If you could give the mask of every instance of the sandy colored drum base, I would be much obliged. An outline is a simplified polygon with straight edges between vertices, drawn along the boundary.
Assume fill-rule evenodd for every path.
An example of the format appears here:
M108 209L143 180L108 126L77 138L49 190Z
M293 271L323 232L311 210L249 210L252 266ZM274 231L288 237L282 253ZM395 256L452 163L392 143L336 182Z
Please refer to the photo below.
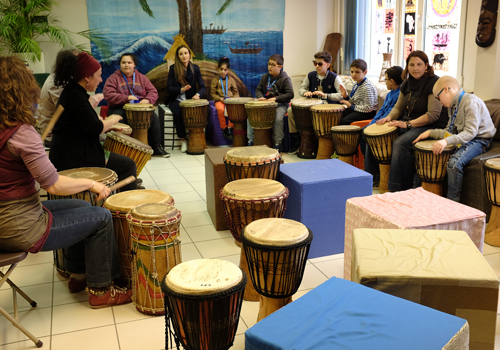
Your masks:
M432 183L422 182L422 185L423 189L429 192L431 192L437 195L442 196L443 188L443 184L441 183Z
M147 145L148 145L148 129L133 129L131 135L134 138L138 140Z
M380 175L379 188L379 193L382 194L388 192L388 185L390 169L390 164L379 164Z
M255 289L251 280L250 279L250 274L248 266L248 264L243 246L241 244L240 262L239 266L245 273L248 277L248 280L245 289L243 300L248 301L259 301L260 295Z
M284 298L280 299L276 299L263 296L260 296L259 312L258 315L257 322L268 316L283 307L289 304L293 301L291 297Z
M484 239L485 243L498 247L500 247L500 210L499 212L500 207L493 205L491 210L490 219L485 231L485 237Z
M189 135L188 148L186 153L190 155L199 155L204 154L204 150L207 149L205 136L203 128L190 128L189 131Z
M271 148L275 145L273 145L272 134L272 129L254 129L254 145L257 146L261 145L265 145Z
M330 159L334 152L333 142L331 139L325 138L319 138L319 143L318 150L316 158L317 160L322 159Z
M340 160L348 164L353 165L353 156L339 156L339 160Z

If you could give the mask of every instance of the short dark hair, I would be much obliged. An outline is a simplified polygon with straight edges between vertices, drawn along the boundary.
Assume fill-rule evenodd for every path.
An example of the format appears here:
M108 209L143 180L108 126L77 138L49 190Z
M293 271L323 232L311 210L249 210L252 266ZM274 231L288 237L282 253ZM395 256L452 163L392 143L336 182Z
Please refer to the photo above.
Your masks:
M275 54L271 56L270 55L269 60L274 60L277 64L278 65L283 66L284 60L283 56L279 54Z
M394 80L394 81L397 85L401 85L403 81L402 77L403 69L402 67L398 66L395 66L388 68L385 73L387 76L389 80Z
M223 64L227 64L226 65L229 70L230 66L230 61L228 57L221 57L218 62L218 68L220 68Z
M119 63L121 63L121 60L126 56L130 56L133 61L135 66L137 66L138 62L138 58L132 53L126 53L122 54L120 58Z
M363 72L367 70L367 62L362 59L357 59L353 60L350 66L351 68L354 67L361 69Z
M327 51L323 51L321 52L317 52L314 56L315 59L322 59L327 63L331 63L332 61L332 56Z

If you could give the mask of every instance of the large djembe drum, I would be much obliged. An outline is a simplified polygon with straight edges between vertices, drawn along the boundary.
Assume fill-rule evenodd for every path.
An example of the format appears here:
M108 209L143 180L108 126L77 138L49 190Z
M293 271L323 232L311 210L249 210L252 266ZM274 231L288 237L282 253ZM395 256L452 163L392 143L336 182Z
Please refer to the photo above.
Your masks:
M132 137L140 141L145 144L148 144L148 130L150 126L151 121L151 117L155 109L154 104L144 103L129 103L122 106L126 113L128 123L132 129Z
M232 98L228 98L224 100L229 120L234 124L233 131L233 147L240 147L247 146L248 142L247 133L247 117L245 108L245 104L255 99L248 97L234 97Z
M260 301L259 312L257 322L293 301L292 297L298 289L303 277L309 250L313 237L312 232L303 224L294 220L274 218L269 218L251 222L243 231L241 237L248 265L250 278L254 287L260 295Z
M81 178L94 180L94 181L99 182L109 187L113 185L117 182L118 178L117 174L112 169L93 167L85 167L81 168L70 169L58 172L59 175L67 176L73 178L81 179ZM48 194L48 200L63 199L80 199L88 202L93 206L103 207L104 200L96 201L97 195L88 190L71 195L65 196ZM54 250L54 265L59 273L64 277L69 277L70 273L66 270L64 260L65 248L62 249Z
M358 147L361 137L362 131L361 127L353 125L338 125L331 128L331 135L336 154L338 155L340 160L353 166L353 156L357 153Z
M237 245L241 246L241 241L240 234L242 229L250 223L258 219L275 217L279 219L283 217L289 192L287 188L277 181L266 179L242 179L233 181L226 184L220 192L220 196L227 223ZM245 300L251 301L255 301L259 300L259 295L250 283L246 286L245 296ZM247 274L248 270L245 254L242 251L240 258L240 266Z
M254 129L254 145L266 145L269 147L273 147L272 129L274 124L278 103L271 101L261 101L253 100L255 101L250 101L245 104L246 115L247 115L250 126Z
M139 175L148 161L150 160L154 152L151 146L140 141L139 140L119 132L112 131L107 133L106 139L103 146L105 150L122 155L127 156L135 161L137 170L137 175Z
M437 155L432 152L432 150L435 140L418 141L413 147L415 156L415 165L417 174L421 180L423 189L436 194L442 197L443 191L443 181L445 180L447 172L447 164L449 159L456 149L453 145L447 145L444 149L441 154Z
M165 276L173 267L182 262L180 244L180 232L181 212L172 206L164 203L155 203L153 204L143 204L136 207L129 212L126 217L129 225L132 243L133 266L132 271L132 298L137 310L143 313L159 315L165 313L163 294L159 285Z
M166 349L170 349L175 344L169 344L171 331L170 326L174 331L175 343L181 344L185 350L226 350L232 347L238 326L243 298L243 294L247 279L246 275L240 268L228 261L212 259L199 259L182 263L174 267L164 279L161 286L165 296L166 313Z
M488 159L483 166L485 173L486 188L489 202L491 202L492 206L488 224L485 233L485 242L494 246L500 247L500 171L500 158L494 158L492 159Z
M197 155L204 154L204 149L207 148L204 130L208 122L207 117L209 102L205 99L201 99L195 100L191 99L182 101L180 103L185 128L189 128L189 137L188 148L186 153L192 155Z
M380 175L379 190L381 194L388 191L388 184L392 151L392 144L398 135L397 127L387 125L387 123L381 125L377 124L373 124L365 128L364 131L365 138L375 159L379 162Z
M311 107L317 105L323 104L322 100L314 98L309 98L301 97L291 101L292 112L295 121L296 127L300 132L301 136L301 141L297 155L299 158L312 159L316 158L318 143L314 131Z
M322 104L320 105L316 105L311 107L313 125L319 144L316 159L330 159L334 152L334 149L331 132L331 128L339 124L342 117L342 113L345 108L345 105L333 104Z
M131 210L140 205L150 203L166 203L174 206L174 200L168 193L157 190L135 190L122 192L108 197L104 203L104 207L110 211L113 219L113 224L118 250L120 260L119 262L123 278L126 278L130 283L132 276L132 266L133 264L131 238L129 224L126 217Z
M252 146L248 147L234 148L228 151L224 157L224 162L228 179L230 181L246 178L262 178L276 180L279 172L281 157L280 153L273 148L270 148L266 146Z

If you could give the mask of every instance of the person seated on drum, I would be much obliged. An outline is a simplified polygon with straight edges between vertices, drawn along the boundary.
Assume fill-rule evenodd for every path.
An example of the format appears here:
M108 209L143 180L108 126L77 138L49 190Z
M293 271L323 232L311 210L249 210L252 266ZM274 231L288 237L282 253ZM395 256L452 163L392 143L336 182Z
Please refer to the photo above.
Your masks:
M401 86L397 102L387 117L380 119L375 123L380 124L390 123L387 125L398 127L399 135L393 143L388 188L390 192L403 191L413 188L414 182L414 159L412 153L412 143L417 136L428 129L444 128L448 120L448 116L446 111L434 96L432 90L439 77L435 75L432 65L428 64L428 58L425 52L418 50L410 53L406 61L406 66L402 76L404 80Z
M232 129L234 125L229 121L226 126L225 111L225 106L224 102L225 98L239 97L239 95L235 81L228 74L230 67L229 58L225 57L220 58L218 63L219 79L216 78L212 79L211 86L211 95L214 100L216 109L218 114L219 123L225 137L231 140L233 139L233 131Z
M131 53L125 53L120 58L120 68L110 75L106 81L103 91L105 100L109 103L108 115L115 114L122 116L124 124L128 124L126 112L122 107L128 103L137 103L155 104L158 98L158 94L157 90L146 76L140 73L136 68L138 61L137 57ZM167 158L171 155L164 150L161 144L161 128L159 119L157 114L153 112L149 129L148 130L148 143L153 148L154 156Z
M340 87L343 99L339 102L347 106L343 113L340 125L349 125L353 122L372 119L375 115L378 108L378 94L375 86L371 81L366 78L367 70L367 63L361 59L355 59L350 66L351 77L356 83L353 87L350 94L348 96L344 86Z
M381 119L386 117L395 105L399 96L400 90L400 86L403 81L402 77L403 69L399 66L394 66L386 70L385 75L385 82L388 90L389 90L382 106L372 120L367 126L372 124ZM362 151L364 149L364 170L373 175L373 181L375 187L378 184L380 175L378 163L374 157L363 136L360 142Z
M318 98L324 100L324 103L337 103L344 98L343 97L340 91L340 86L343 86L341 79L336 73L329 70L330 69L332 58L329 52L324 51L315 53L313 63L316 68L315 71L309 72L302 83L298 91L300 96ZM291 140L291 145L288 154L296 154L300 146L301 139L298 131L295 125L295 120L293 116L292 108L288 108L288 121Z
M268 68L268 72L262 76L256 90L255 94L258 100L274 101L278 103L273 129L274 148L281 151L284 134L283 127L284 123L283 121L291 100L293 99L294 95L292 83L290 78L283 69L284 57L279 54L273 54L268 60L267 66ZM253 145L254 135L253 129L247 121L247 136L249 140L249 146Z
M453 145L458 148L450 158L447 164L448 191L447 198L458 202L460 198L463 176L463 169L471 159L487 151L496 132L491 116L484 102L474 94L465 93L456 79L450 76L442 76L433 87L433 93L436 98L448 110L449 120L447 126L443 129L431 129L420 134L412 143L429 138L440 140L433 144L433 154L441 154L446 145Z
M102 184L88 179L76 179L59 175L47 156L40 137L35 129L34 106L40 96L40 90L33 75L27 71L23 62L18 57L0 57L0 70L3 84L10 87L0 95L0 164L0 219L2 226L0 233L0 246L2 251L34 253L66 248L65 267L71 274L67 285L71 292L80 292L89 286L89 303L92 308L99 308L131 302L132 290L118 287L111 282L120 278L119 259L111 214L106 208L91 206L89 202L76 199L53 200L40 202L39 187L51 194L64 196L88 190L98 194L97 201L106 198L110 192L109 188Z
M182 140L181 152L185 153L188 147L185 127L181 109L179 105L181 101L188 99L192 99L196 100L205 94L206 90L199 66L194 64L190 61L191 57L189 48L185 45L181 45L176 49L175 63L169 67L167 86L167 91L169 95L166 102L173 115L177 136Z
M75 55L74 50L66 50L61 53L61 59L56 62L54 82L58 86L65 87L59 99L59 103L64 109L53 129L53 135L49 155L50 160L59 171L82 167L105 167L117 172L118 180L122 180L130 176L136 177L136 164L131 158L114 153L105 152L98 136L105 132L122 119L119 115L110 115L105 120L101 120L90 103L87 92L93 92L102 81L101 76L102 70L98 61L88 54L84 52ZM122 191L136 189L138 184L134 182L121 188Z

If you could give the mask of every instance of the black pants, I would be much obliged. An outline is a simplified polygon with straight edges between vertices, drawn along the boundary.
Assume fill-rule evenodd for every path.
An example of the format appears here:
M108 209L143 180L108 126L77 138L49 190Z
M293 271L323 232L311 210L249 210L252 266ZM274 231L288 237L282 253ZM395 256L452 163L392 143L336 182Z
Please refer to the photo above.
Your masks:
M106 167L116 172L118 176L118 182L130 176L137 177L136 164L131 158L118 154L111 152L107 163ZM133 190L137 189L137 184L135 181L130 184L121 188L120 191L124 191Z
M173 115L174 122L176 129L177 136L182 139L186 137L186 132L182 115L182 111L180 105L179 107L180 101L176 100L170 102L168 106L171 111Z
M376 111L372 111L368 113L363 113L355 111L352 109L348 108L343 111L343 115L341 120L340 121L340 125L349 125L353 122L365 120L373 119L376 114Z
M148 141L149 145L153 147L155 145L160 143L161 139L161 129L159 119L156 113L154 111L151 117L150 129L149 127L148 131ZM123 108L119 107L109 107L108 111L108 115L115 114L122 116L123 118L122 122L128 125L128 121L127 119L126 112Z

